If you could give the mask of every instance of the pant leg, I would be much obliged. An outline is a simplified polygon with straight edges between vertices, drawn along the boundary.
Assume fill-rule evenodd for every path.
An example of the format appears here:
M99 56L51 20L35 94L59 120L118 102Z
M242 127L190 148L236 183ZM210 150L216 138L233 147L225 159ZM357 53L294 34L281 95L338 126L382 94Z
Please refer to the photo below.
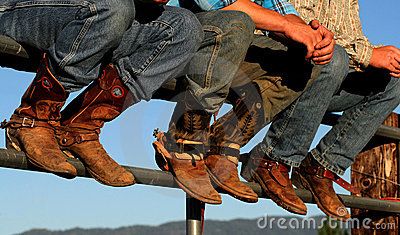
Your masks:
M77 90L88 84L99 76L100 62L108 52L118 46L123 34L132 24L135 12L133 0L99 0L95 1L77 0L39 0L33 1L5 0L0 3L0 33L10 37L24 45L28 45L48 53L50 61L51 70L69 92Z
M340 86L348 72L348 56L343 48L336 46L333 58L329 64L322 66L322 71L316 79L295 102L282 112L278 114L276 118L272 123L267 135L259 146L266 155L273 159L295 167L299 166L301 162L307 154L313 139L325 113L328 108L333 95L339 90Z
M142 15L138 15L132 26L124 34L119 47L114 51L112 60L116 65L123 80L130 90L137 101L142 100L150 100L154 92L163 85L167 81L181 74L185 66L194 55L200 44L203 38L203 34L200 24L193 13L181 8L169 7L143 4L145 5L137 6L137 12L142 12Z
M265 119L262 126L264 127L274 119L276 115L286 108L298 98L310 84L318 78L322 70L323 66L313 65L305 61L303 53L297 49L289 48L281 43L271 38L261 35L256 35L254 40L247 53L245 60L241 65L232 85L234 92L236 87L240 87L248 83L254 82L259 87L253 91L259 91L263 103L264 115Z
M233 11L213 11L209 12L204 12L196 14L203 27L205 37L199 49L189 64L187 72L188 89L196 100L204 110L210 113L216 113L222 105L226 98L233 79L241 63L244 59L253 37L254 28L254 24L250 17L241 12Z
M400 83L399 79L391 78L387 75L377 71L372 70L363 73L357 72L350 73L346 79L340 92L333 98L328 111L344 111L337 124L324 136L316 147L311 152L313 156L317 161L328 169L338 174L344 174L344 171L353 163L356 156L365 146L375 133L385 119L400 103Z

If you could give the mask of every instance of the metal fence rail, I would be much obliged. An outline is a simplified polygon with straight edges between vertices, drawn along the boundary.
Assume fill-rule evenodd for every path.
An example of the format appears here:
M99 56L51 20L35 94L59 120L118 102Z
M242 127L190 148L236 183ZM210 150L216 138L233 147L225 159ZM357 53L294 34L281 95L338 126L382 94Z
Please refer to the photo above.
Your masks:
M161 171L128 166L123 166L127 169L132 172L135 176L137 183L140 184L152 186L158 186L172 188L178 188L178 185L174 181L173 176L168 172ZM375 199L357 197L348 195L339 195L347 207L372 210L393 213L400 213L400 203ZM42 170L35 167L28 162L24 153L11 150L0 149L0 167L43 172ZM70 159L69 162L75 166L78 171L78 176L83 177L91 177L86 171L84 166L78 159ZM303 201L307 203L314 203L311 193L307 190L297 189L296 192ZM248 185L257 193L260 198L267 198L262 192L261 187L255 183L245 183ZM221 193L225 192L219 191Z

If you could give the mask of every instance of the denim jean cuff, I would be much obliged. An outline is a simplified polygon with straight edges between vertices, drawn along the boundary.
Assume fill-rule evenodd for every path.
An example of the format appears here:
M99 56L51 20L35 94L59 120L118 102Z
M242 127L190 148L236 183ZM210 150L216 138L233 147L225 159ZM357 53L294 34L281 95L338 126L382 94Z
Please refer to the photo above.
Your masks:
M272 149L269 151L270 148L268 147L264 144L260 144L259 147L260 150L269 158L273 160L278 162L283 163L292 167L299 167L301 163L302 162L297 162L292 160L284 159L278 156L276 156L272 153L273 149Z
M337 168L339 167L334 166L327 161L326 161L324 157L320 155L318 151L316 149L312 149L314 150L311 150L311 156L321 165L327 169L339 175L344 175L345 172L341 169Z

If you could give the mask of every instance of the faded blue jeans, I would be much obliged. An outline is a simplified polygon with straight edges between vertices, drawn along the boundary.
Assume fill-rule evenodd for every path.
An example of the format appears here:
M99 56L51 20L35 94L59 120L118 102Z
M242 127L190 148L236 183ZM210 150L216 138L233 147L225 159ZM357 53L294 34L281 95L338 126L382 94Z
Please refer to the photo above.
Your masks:
M172 80L164 84L162 88L154 96L155 99L171 100L179 102L183 102L182 95L186 90L190 91L196 102L200 105L199 109L205 110L209 113L214 113L218 111L224 102L228 94L233 79L245 57L249 46L253 40L255 25L249 16L243 12L235 11L212 11L197 13L196 16L202 25L204 33L204 38L199 49L187 66L186 70L184 71L185 77Z
M182 9L144 4L138 5L132 0L98 0L94 1L80 0L34 0L30 1L14 0L1 0L0 5L0 34L8 36L12 38L23 45L27 45L45 52L49 55L51 70L64 86L67 92L76 91L98 78L102 63L107 63L111 61L116 65L121 76L137 101L150 98L153 92L157 89L167 80L180 72L200 45L203 35L200 24L193 14L186 10ZM146 16L135 13L146 12Z
M258 146L267 156L277 161L282 162L297 168L308 153L310 146L325 113L344 111L339 120L310 153L321 165L335 173L342 175L347 168L351 166L356 156L365 146L385 119L400 103L400 80L390 77L376 70L369 70L365 72L356 72L352 70L344 80L338 79L331 79L331 76L342 77L349 71L346 52L341 48L335 52L335 56L325 79L318 79L291 105L277 116L273 122L264 140Z

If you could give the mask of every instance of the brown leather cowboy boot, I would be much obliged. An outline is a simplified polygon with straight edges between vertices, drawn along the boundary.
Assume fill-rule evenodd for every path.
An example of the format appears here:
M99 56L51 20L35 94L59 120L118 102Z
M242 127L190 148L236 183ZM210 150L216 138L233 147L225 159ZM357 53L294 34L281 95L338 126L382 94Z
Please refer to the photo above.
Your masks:
M290 168L288 165L275 161L269 158L256 146L250 153L250 157L247 162L243 164L241 174L243 178L250 182L254 181L259 183L265 194L271 198L276 204L293 213L304 215L307 213L307 208L304 203L296 194L289 176Z
M12 148L25 153L30 162L36 166L64 177L68 178L72 178L76 176L77 172L74 166L67 162L66 157L59 148L55 136L55 126L59 126L60 114L60 110L64 104L68 96L60 82L57 80L49 70L47 58L44 55L41 64L33 81L23 96L20 105L14 112L9 122L3 122L1 127L6 129L6 138L7 148Z
M157 139L153 144L156 154L156 161L159 167L165 171L170 171L173 175L176 182L188 195L203 202L211 204L222 204L221 197L212 185L204 163L203 157L206 151L204 143L208 142L208 129L211 117L211 114L199 109L191 94L187 91L183 102L178 102L175 108L169 127L169 131L165 134L160 132L155 134Z
M256 84L249 84L236 89L228 96L228 101L233 104L233 109L216 121L211 128L210 145L210 150L205 160L206 166L211 178L215 184L232 196L240 200L247 202L258 202L258 195L249 187L240 181L237 168L240 156L240 148L248 142L262 127L264 123L264 112L260 95Z
M68 105L62 113L61 127L57 131L57 137L59 144L63 150L67 150L81 159L89 173L99 182L111 186L119 187L132 185L135 183L134 176L113 160L107 153L99 141L100 130L103 126L105 122L111 121L121 114L124 110L132 104L133 98L120 78L116 69L113 65L108 65L103 71L102 77L95 81L83 92Z
M344 221L348 220L351 216L342 202L335 192L333 186L333 182L339 183L339 185L353 193L357 194L360 193L360 190L346 182L337 175L321 166L309 153L308 155L303 161L299 168L295 169L292 175L292 178L298 178L303 187L312 192L314 200L319 208L326 214L331 217Z

